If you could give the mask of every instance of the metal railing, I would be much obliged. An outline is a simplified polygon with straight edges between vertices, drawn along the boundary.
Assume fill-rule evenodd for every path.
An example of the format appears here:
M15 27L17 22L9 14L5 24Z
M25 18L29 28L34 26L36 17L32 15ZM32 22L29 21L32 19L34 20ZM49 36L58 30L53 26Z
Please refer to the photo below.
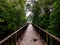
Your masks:
M46 45L60 45L60 39L57 37L51 34L45 30L33 24L32 23L33 26L40 35L44 41Z
M27 23L26 25L25 25L19 29L14 32L10 35L4 39L0 41L0 45L16 45L19 39L20 39L20 42L22 40L22 36L26 30L26 29L28 25Z

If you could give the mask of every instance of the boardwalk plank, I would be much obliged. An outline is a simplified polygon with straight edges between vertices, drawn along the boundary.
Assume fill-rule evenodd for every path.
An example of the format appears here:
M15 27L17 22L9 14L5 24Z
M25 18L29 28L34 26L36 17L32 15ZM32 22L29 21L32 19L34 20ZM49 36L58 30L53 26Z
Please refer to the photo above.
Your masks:
M31 24L28 25L30 26L28 26L26 31L21 42L17 42L21 44L18 45L43 45L43 43L40 38L39 34L36 33L35 30Z

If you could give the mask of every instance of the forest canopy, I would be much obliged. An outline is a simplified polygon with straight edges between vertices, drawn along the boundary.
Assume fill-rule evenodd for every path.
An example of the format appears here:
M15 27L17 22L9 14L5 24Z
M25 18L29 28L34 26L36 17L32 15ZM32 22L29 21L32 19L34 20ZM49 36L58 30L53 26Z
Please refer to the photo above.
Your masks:
M16 30L26 23L26 18L25 14L26 16L24 8L25 2L24 0L0 0L0 36L2 36L4 34L10 34L8 33L12 32Z
M33 18L33 23L48 31L49 32L54 35L60 37L60 0L37 0L34 4L32 8Z

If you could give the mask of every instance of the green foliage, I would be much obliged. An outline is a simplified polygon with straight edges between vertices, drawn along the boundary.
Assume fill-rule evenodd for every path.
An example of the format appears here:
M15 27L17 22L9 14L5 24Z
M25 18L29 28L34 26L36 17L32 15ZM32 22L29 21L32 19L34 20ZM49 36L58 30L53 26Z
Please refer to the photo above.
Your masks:
M48 6L46 6L47 4L46 5L44 4L46 2L42 3L42 1L40 0L35 3L35 5L33 6L32 11L34 15L33 15L33 21L35 23L36 22L36 24L42 28L46 29L49 24L48 24L49 23L49 15L50 15L50 12L49 12ZM44 12L42 10L44 10L45 14L40 14ZM45 6L43 7L43 6ZM43 5L42 5L43 4ZM39 23L38 23L39 22ZM47 24L46 24L47 23Z
M51 34L53 34L59 37L60 37L59 33L60 34L60 4L58 0L39 0L36 3L35 2L32 9L32 13L33 13L33 23L41 27L41 28L46 29L48 32L50 32ZM53 10L52 12L50 12L51 7ZM43 14L41 14L42 12ZM43 11L42 10L43 10ZM43 13L44 12L44 13Z
M48 29L56 31L56 32L58 35L59 37L60 32L59 34L60 30L60 3L58 1L53 4L54 10L50 15L50 26L48 26Z
M33 15L33 23L34 23L38 25L39 25L39 23L37 24L37 22L39 22L39 14L41 13L40 9L41 10L39 6L39 3L37 2L35 2L35 4L32 9Z
M19 28L26 23L26 19L24 7L25 1L23 0L17 0L13 1L9 0L0 0L0 34L5 34L6 32L7 30L7 32L10 31L14 31ZM20 3L20 1L21 1L21 2Z

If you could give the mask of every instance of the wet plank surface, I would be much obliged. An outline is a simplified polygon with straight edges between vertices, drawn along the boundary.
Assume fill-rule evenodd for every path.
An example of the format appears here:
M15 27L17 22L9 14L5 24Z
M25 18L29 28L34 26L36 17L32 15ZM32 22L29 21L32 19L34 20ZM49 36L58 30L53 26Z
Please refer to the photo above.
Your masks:
M28 25L30 26L28 26L26 31L24 35L22 40L19 45L43 45L43 44L40 38L39 34L36 33L35 30L31 24Z

